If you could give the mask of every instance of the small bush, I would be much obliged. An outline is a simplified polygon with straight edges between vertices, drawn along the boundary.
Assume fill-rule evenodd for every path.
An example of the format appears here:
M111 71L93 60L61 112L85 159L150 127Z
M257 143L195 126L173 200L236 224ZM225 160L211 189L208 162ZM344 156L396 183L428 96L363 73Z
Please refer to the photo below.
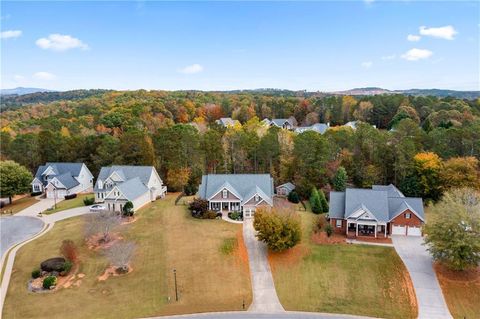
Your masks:
M326 232L328 237L330 237L333 233L333 228L331 224L327 224L325 228L325 232Z
M186 196L191 196L196 194L198 190L198 186L195 184L187 184L184 189L184 192Z
M288 195L287 199L289 199L287 200L293 203L299 203L300 201L300 199L298 193L294 190L292 190Z
M46 289L50 289L50 287L56 285L57 281L57 277L53 276L47 276L43 281L43 288Z
M133 216L134 212L133 207L133 203L130 201L127 201L123 207L122 211L122 215L125 217L129 217Z
M68 274L72 268L73 267L73 263L71 261L67 260L64 264L63 267L63 271L61 271L65 274Z
M243 214L241 212L235 211L234 212L228 213L229 218L233 220L237 220L238 221L243 220Z
M264 209L257 209L255 213L253 225L257 232L257 238L266 243L269 249L276 252L280 252L293 247L301 241L301 224L298 215L287 214L273 210L269 211Z
M31 197L34 197L42 194L42 192L32 192L31 195Z
M34 269L31 274L31 277L34 279L39 278L41 275L41 270L39 269Z
M93 197L87 197L83 199L83 202L85 206L93 205L95 201Z
M326 222L325 216L319 216L317 220L316 221L316 225L317 231L321 231L323 228L324 230L327 224L327 220Z
M202 218L205 219L216 219L217 215L217 213L215 211L209 210L204 213Z
M191 211L191 215L196 218L204 218L203 216L205 215L208 210L209 205L207 200L202 199L198 198L195 198L189 205L189 210Z
M77 197L77 194L69 194L71 195L66 195L64 196L65 200L68 200L73 199Z

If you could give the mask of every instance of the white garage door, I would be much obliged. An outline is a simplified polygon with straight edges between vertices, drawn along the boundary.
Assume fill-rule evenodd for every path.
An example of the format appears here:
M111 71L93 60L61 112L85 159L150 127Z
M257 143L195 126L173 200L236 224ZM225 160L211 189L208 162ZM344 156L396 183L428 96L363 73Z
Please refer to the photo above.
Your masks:
M406 227L404 226L399 226L393 225L392 228L392 235L406 235Z
M56 198L59 199L63 199L65 197L66 193L66 191L64 190L57 190L56 193ZM53 191L48 191L47 194L47 198L54 198L55 196L55 192Z
M408 226L408 231L407 235L410 236L421 236L421 229L420 227Z

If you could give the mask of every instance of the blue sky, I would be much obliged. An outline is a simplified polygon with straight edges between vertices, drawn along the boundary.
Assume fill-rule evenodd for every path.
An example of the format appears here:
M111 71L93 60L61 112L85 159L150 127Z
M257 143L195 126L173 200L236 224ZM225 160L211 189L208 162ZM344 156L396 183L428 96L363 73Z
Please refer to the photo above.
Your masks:
M429 88L443 88L463 90L479 90L480 2L355 1L329 2L74 2L13 2L1 1L1 88L24 86L66 90L78 88L145 89L186 89L219 90L265 88L299 89L329 91L368 86L377 86L390 89Z

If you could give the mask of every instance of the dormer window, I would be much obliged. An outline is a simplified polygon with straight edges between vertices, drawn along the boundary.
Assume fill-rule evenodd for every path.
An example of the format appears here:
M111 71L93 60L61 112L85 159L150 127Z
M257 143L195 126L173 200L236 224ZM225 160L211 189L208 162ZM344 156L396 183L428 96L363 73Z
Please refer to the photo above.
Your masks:
M410 219L411 218L411 214L410 213L406 213L405 216L406 219Z
M257 193L254 197L255 202L258 202L259 201L259 197Z
M228 197L228 192L225 188L222 192L222 198L225 199Z
M98 188L101 189L103 188L103 182L100 180L98 180L97 184L98 182Z

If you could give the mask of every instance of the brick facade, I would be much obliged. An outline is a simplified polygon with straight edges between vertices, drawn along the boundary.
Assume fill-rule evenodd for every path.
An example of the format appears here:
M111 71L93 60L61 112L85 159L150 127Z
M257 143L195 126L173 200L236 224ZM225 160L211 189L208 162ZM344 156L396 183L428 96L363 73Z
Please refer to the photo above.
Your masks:
M407 210L402 213L393 219L389 224L389 232L391 235L392 231L392 225L401 226L409 226L420 227L423 225L423 221L415 214L409 210ZM411 216L412 217L408 218L405 217L408 212Z

